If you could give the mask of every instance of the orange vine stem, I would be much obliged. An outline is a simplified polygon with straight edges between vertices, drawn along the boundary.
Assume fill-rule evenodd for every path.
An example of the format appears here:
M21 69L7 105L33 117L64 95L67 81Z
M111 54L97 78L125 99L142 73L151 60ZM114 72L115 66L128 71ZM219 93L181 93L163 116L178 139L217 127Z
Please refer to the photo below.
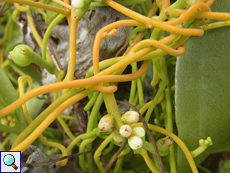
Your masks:
M71 7L71 14L70 21L71 19L70 24L71 22L70 29L69 46L69 54L68 67L66 76L64 80L68 81L73 79L74 75L75 66L76 62L76 49L77 51L76 44L76 37L77 31L76 33L77 28L77 25L80 19L76 18L74 14L75 12L75 8L73 7Z
M111 0L104 0L105 3L111 7L124 14L136 20L145 24L147 28L157 28L170 32L174 34L181 35L187 35L192 36L190 35L198 36L202 36L204 33L204 31L200 29L182 28L174 26L171 25L164 22L160 22L152 19L148 17L142 15L127 8Z
M28 0L4 0L10 2L15 2L21 4L23 4L35 7L40 8L47 10L49 10L57 13L62 14L66 16L70 11L68 9L64 9L58 8L53 6L38 2L36 2Z
M126 26L145 26L144 24L134 20L121 20L108 25L104 27L100 30L97 32L94 43L93 48L93 60L94 74L96 74L100 72L99 67L99 55L100 45L103 38L104 40L105 33L106 33L111 30L119 27Z
M207 12L211 11L211 10L207 4L202 2L198 2L194 4L190 7L190 8L180 15L180 17L174 20L169 21L165 22L172 25L177 25L182 23L189 19L195 11L201 9L199 10L205 11L209 11Z
M93 85L100 83L107 82L117 82L128 81L136 79L140 77L145 73L147 69L150 64L150 61L145 61L142 66L137 72L127 75L115 75L109 76L111 75L100 76L96 76L91 78L75 80L76 81L69 81L59 82L35 88L28 92L20 98L8 106L0 110L0 117L6 115L20 107L23 104L30 99L36 96L41 94L50 92L54 90L58 90L68 88L81 87Z

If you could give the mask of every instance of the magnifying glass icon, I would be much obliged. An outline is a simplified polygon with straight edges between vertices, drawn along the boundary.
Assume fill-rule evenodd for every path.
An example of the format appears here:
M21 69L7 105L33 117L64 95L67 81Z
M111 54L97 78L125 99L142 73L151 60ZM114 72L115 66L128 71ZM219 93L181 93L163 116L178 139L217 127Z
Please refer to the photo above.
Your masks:
M3 160L4 164L8 166L12 166L16 171L18 168L15 164L15 159L13 155L9 154L8 154L4 156Z

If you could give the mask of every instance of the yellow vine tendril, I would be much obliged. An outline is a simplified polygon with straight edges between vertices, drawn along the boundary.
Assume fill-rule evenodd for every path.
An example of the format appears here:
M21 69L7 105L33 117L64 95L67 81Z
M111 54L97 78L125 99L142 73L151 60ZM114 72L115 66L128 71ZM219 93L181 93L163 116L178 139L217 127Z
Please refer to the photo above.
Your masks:
M66 16L70 28L69 45L69 60L65 79L58 82L34 88L32 81L28 76L24 76L19 79L19 90L20 98L4 108L0 110L0 117L5 116L22 106L25 117L29 125L22 133L18 135L12 146L11 151L25 151L28 146L39 137L42 143L48 146L59 148L64 156L68 155L75 145L79 146L79 152L83 152L87 150L89 145L96 139L95 133L91 137L90 133L98 131L97 126L90 132L84 134L90 136L85 138L81 135L75 138L67 148L58 143L47 141L42 134L45 129L67 108L76 102L94 93L95 91L103 93L104 101L108 103L108 97L113 98L110 103L115 102L113 93L117 91L117 86L113 83L138 80L134 93L142 86L142 76L144 76L151 63L161 58L166 54L174 56L179 56L184 54L186 50L186 42L190 36L202 36L205 30L230 25L230 13L211 12L210 7L215 0L198 0L186 8L186 1L183 8L177 8L177 5L170 5L170 0L156 0L153 4L149 6L149 11L147 16L138 13L112 0L103 0L104 3L116 10L131 18L131 19L117 21L106 26L99 30L96 34L92 53L93 67L90 68L85 79L81 79L73 80L75 68L77 46L76 48L77 30L77 26L80 19L75 14L76 9L69 4L69 0L59 1L61 0L51 0L59 4L64 8L58 8L44 3L27 0L5 0L14 3L15 10L14 17L21 12L26 12L28 22L34 37L39 46L42 47L42 38L38 33L35 26L29 9L34 9L35 11L39 8L52 11ZM101 41L117 33L117 27L129 26L146 27L146 31L142 31L138 33L131 44L126 50L123 56L112 58L99 63L99 56ZM62 95L57 100L61 97L60 101L51 104L51 106L58 104L52 111L39 115L37 119L32 120L29 115L25 103L29 100L41 94L52 92L62 91ZM171 137L181 148L184 153L193 172L193 173L199 173L190 152L183 142L173 133L163 128L148 123L150 129ZM102 143L94 153L94 159L100 171L104 169L100 160L101 154L106 145L113 141L113 134L110 134ZM142 66L136 72L129 74L120 74L127 66L138 61L143 61ZM152 172L159 172L155 165L150 158L146 150L142 149L140 153L144 159L147 165ZM145 103L144 98L139 91L139 95L135 97L136 101L139 99L139 103L144 103L140 110L142 114L150 108L152 101ZM79 162L82 169L86 172L92 169L86 165L85 160L89 157L82 155ZM8 60L4 61L3 52L4 48L0 46L0 63L2 67L10 67ZM203 22L207 22L212 19L217 20L224 20L224 21L198 26L200 18ZM24 94L24 83L26 80L29 84L31 90ZM147 31L152 33L150 39L142 39ZM158 77L155 83L155 86L162 83L159 77L161 73L155 69L158 73ZM119 156L120 157L130 152L130 148L123 150ZM55 164L63 166L67 163L68 158ZM130 127L141 127L143 123L134 123ZM1 45L8 38L4 35L1 40ZM23 75L24 73L12 66L13 71L18 70L19 74ZM47 50L47 60L53 62ZM65 99L61 100L65 93L70 94ZM181 27L185 22L189 22L187 27ZM160 12L159 16L154 16L159 8ZM42 11L37 11L45 17L47 15ZM118 160L117 165L121 164L121 159ZM172 173L177 171L174 166ZM165 36L167 31L169 35ZM74 92L69 92L74 89ZM115 119L118 122L117 116ZM34 125L31 129L28 128Z

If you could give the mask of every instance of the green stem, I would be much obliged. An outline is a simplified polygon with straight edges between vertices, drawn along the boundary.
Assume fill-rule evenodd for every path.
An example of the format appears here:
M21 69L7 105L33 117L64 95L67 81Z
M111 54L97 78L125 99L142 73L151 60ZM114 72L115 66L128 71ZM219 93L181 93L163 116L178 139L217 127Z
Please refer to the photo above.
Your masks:
M35 130L35 129L47 116L48 115L56 108L65 101L74 95L77 94L78 91L74 89L70 90L68 90L70 91L64 94L55 101L45 110L33 121L32 121L24 131L18 135L18 136L15 140L12 146L13 147L22 142L31 132Z
M59 122L68 136L72 141L73 139L74 141L75 137L68 127L64 120L63 120L61 116L58 116L57 118Z
M46 50L47 44L49 37L50 34L55 25L57 25L65 16L61 14L59 14L50 24L46 31L43 39L42 48L42 57L45 61L46 59Z
M76 9L75 14L76 17L80 19L83 17L89 8L90 5L92 1L90 0L84 0L84 7L79 9Z
M114 143L110 143L109 147L105 149L102 153L104 156L110 153L114 146Z
M64 119L66 119L74 121L78 121L78 119L74 117L66 115L59 115Z
M170 6L170 10L180 8L178 9L182 9L185 8L186 4L186 0L178 0Z
M213 173L213 172L204 167L200 165L198 165L198 168L206 173Z
M148 123L149 120L153 110L155 107L158 100L163 93L165 89L165 86L161 86L158 91L153 100L147 112L145 117L145 121Z
M8 134L8 135L2 142L0 146L0 151L2 151L2 150L7 143L13 135L12 134Z
M123 163L124 157L119 157L117 160L115 167L113 172L118 172L122 169L122 165Z
M157 120L157 126L162 127L161 120L160 121L160 116L158 108L158 106L155 106L154 110L155 116Z
M45 60L40 57L39 55L34 52L33 51L31 58L28 59L32 60L30 61L46 69L49 73L54 74L56 73L56 68L53 63L52 61L52 63Z
M135 79L136 80L132 80L131 85L130 95L129 99L129 103L133 104L134 102L136 92L137 80ZM134 73L138 70L136 64L135 66L136 62L132 62L134 63L131 63L132 69L132 73Z
M104 100L106 108L109 114L113 115L114 117L115 123L114 121L114 125L119 131L120 127L124 124L121 121L121 115L118 107L116 101L115 97L113 93L102 93Z
M89 163L88 160L89 161L88 159L85 163L84 155L80 155L79 158L79 162L81 169L85 172L91 172L88 170L89 167L90 169L90 167L92 163ZM85 140L82 142L81 143L79 147L79 152L82 153L80 152L85 152L85 150L86 146L92 144L92 143L96 138L96 136L94 136L90 138ZM87 169L86 165L86 163L88 164L88 167Z
M165 94L166 110L165 122L166 130L167 130L173 133L173 125L172 108L172 103L170 87L169 85L165 90ZM176 169L175 152L174 148L174 144L173 142L169 149L169 161L171 173L175 173L177 172ZM164 74L168 74L167 67L167 65L164 58L162 57L163 68ZM166 75L166 79L168 84L169 84L169 80L168 75Z
M18 85L18 81L17 80L9 71L10 70L5 71L7 72L7 76L12 83L16 85Z
M143 13L146 17L148 15L148 11L145 5L145 3L140 3L139 6L140 6L142 10L142 15Z
M94 155L94 160L96 163L101 173L105 172L104 171L104 168L100 160L100 156L102 152L102 151L108 144L109 143L113 140L113 134L112 134L106 138L101 144L96 151Z
M103 103L103 99L102 94L98 94L100 95L98 96L94 106L90 115L90 116L87 127L87 133L92 131L95 127L97 123L97 121L98 113L102 103ZM86 156L87 158L88 168L90 173L93 173L94 172L93 167L93 158L92 153L88 153ZM91 150L92 148L92 144L90 144L86 146L87 150Z
M137 81L137 85L139 100L139 104L143 104L144 102L144 97L142 83L141 78L138 78Z
M18 64L20 66L26 66L30 64L28 63L32 63L31 62L36 64L46 69L49 73L54 74L58 73L57 72L57 70L53 63L54 62L49 62L44 59L43 59L28 46L26 45L21 44L21 45L16 46L12 52L12 55L9 56L9 58L12 58L16 64Z
M84 108L85 111L89 111L90 109L96 101L99 95L99 92L97 91L96 90L93 94L92 98L90 98L89 102L87 104Z
M134 0L130 1L115 1L118 3L122 5L133 5L141 3L147 1L145 0ZM95 7L108 6L108 5L103 2L91 2L90 5L90 7Z
M80 141L83 140L90 138L96 135L96 134L99 129L97 128L95 128L95 129L88 133L87 133L80 135L73 140L69 145L67 148L68 153L72 150L75 145L80 146Z
M103 99L102 94L99 94L99 95L96 102L95 103L95 104L90 115L90 116L87 127L87 132L88 132L92 131L95 127L95 126L97 123L97 116L102 103L103 103Z

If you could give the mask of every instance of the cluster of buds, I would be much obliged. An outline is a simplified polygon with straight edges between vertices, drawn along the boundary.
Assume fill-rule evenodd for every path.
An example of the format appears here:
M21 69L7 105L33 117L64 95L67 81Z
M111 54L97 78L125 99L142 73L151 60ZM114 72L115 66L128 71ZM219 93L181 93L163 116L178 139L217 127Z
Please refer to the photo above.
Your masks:
M142 139L140 138L145 136L145 130L141 127L134 127L133 129L128 125L124 125L120 127L120 131L119 131L121 136L123 137L127 137L128 138L128 142L130 147L135 150L142 147L143 143Z
M196 157L206 150L207 148L213 144L211 138L212 137L207 137L207 139L206 140L202 139L199 140L199 147L196 149L192 151L191 152L192 156L195 157Z
M132 130L132 135L128 138L128 142L130 147L135 150L142 147L143 143L142 139L140 138L145 136L145 132L144 128L140 127L134 127Z
M120 130L119 132L122 137L124 137L128 138L128 142L130 147L135 150L142 147L143 143L142 139L140 138L145 136L145 130L141 127L134 127L133 129L128 125L135 123L139 121L139 114L135 111L129 111L127 112L121 116L121 121L127 125L120 126Z
M16 125L15 121L16 123L16 118L15 118L11 115L6 116L8 117L1 118L0 123L3 125L7 125L11 127L14 127Z
M118 142L122 142L124 138L128 138L128 142L131 148L135 150L143 146L143 142L141 138L145 136L145 132L144 128L140 127L137 127L131 128L130 125L139 121L139 114L135 111L129 111L127 112L121 116L121 121L126 125L122 125L119 130L119 131L115 129L113 133L113 137L114 141ZM104 116L103 116L100 121L98 125L98 128L101 130L99 131L105 132L112 128L114 123L114 119L113 115L109 114L108 114Z

